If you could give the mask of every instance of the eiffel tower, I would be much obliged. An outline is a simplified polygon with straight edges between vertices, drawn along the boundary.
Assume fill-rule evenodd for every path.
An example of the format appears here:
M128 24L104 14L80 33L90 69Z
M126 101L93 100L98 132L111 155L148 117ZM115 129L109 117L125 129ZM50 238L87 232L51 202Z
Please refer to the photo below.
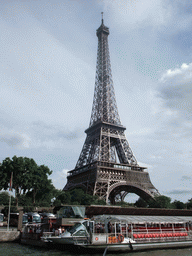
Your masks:
M91 117L89 127L85 132L87 136L78 160L74 170L68 171L67 183L63 190L68 190L76 188L83 188L85 192L94 195L96 195L107 202L109 201L113 204L119 200L123 200L128 193L134 193L147 201L160 193L158 191L153 185L150 180L149 174L145 169L147 168L139 166L127 140L124 132L126 128L122 126L118 112L113 84L108 43L109 28L104 25L103 16L102 17L102 22L96 33L98 40L97 65L94 96Z

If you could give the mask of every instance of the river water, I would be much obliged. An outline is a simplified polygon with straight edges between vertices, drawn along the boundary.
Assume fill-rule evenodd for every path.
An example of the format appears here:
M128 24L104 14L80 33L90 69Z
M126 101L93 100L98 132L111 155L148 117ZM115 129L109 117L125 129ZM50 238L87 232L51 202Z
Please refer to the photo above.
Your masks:
M41 248L33 247L25 245L21 245L17 243L0 243L0 256L23 256L27 255L36 256L84 256L91 256L92 254L81 253L80 249L76 249L76 251L68 250L63 251L59 250L53 249L50 250ZM120 253L122 254L116 253L120 256L192 256L192 248L186 248L188 249L167 250L163 250L147 251L143 252L125 253ZM103 256L103 253L94 254L94 256ZM107 253L106 256L113 256L116 254Z

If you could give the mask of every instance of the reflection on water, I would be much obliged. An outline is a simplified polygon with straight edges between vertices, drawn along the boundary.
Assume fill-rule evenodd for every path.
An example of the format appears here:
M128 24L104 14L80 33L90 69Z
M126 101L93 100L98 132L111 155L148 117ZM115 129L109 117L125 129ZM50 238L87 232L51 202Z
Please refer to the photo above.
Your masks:
M15 243L0 243L0 256L23 256L27 255L40 256L77 256L75 255L82 256L90 256L93 254L82 253L80 249L76 248L68 250L64 250L62 251L54 249L51 250L28 246ZM147 251L143 252L125 253L120 253L122 254L116 253L112 254L107 252L106 256L113 256L119 254L117 255L124 256L192 256L192 248L186 248L188 249L167 250L163 250ZM98 254L94 254L94 256L103 256L103 253L96 253Z

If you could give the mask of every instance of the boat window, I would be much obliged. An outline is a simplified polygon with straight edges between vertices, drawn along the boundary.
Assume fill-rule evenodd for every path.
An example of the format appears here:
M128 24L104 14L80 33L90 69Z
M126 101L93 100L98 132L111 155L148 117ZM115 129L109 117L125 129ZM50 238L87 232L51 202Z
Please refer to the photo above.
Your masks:
M74 232L74 236L86 236L87 234L85 230L80 230L75 233Z
M82 222L82 223L87 229L88 223L87 225L87 221Z
M32 222L37 223L41 223L41 217L37 215L33 215Z
M27 215L23 215L23 219L22 220L23 224L24 224L28 223L28 216Z
M85 225L85 222L83 223L85 226L88 232L89 232L89 231L93 233L94 226L94 222L93 221L89 221L88 223L87 221Z
M0 215L0 221L3 221L3 215Z
M73 227L69 229L69 232L72 234L78 230L81 229L79 228L83 226L84 227L81 223L76 223Z
M83 206L66 206L64 207L63 207L57 212L58 216L58 218L84 218L85 214L85 207Z

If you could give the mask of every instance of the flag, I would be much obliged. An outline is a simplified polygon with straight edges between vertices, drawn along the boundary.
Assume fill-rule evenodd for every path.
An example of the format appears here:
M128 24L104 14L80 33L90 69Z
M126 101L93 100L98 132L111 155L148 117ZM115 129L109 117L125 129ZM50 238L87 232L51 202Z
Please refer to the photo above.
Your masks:
M12 191L12 179L13 173L11 173L11 176L9 184L9 191Z

